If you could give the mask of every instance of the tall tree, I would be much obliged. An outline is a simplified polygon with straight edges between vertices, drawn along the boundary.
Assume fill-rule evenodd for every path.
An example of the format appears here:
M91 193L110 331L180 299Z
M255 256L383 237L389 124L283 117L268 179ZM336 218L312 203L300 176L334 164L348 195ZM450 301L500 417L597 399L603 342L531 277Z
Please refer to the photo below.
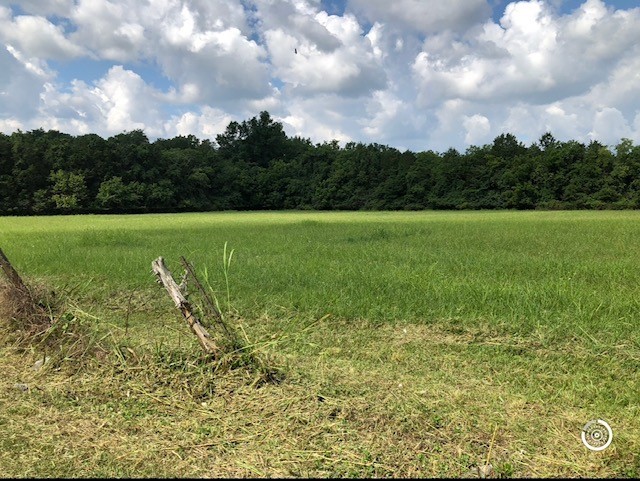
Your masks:
M250 165L255 165L265 168L274 160L286 158L289 151L289 145L282 124L273 120L268 112L264 111L260 115L242 123L231 122L223 134L219 134L216 138L220 154L224 157L244 162Z

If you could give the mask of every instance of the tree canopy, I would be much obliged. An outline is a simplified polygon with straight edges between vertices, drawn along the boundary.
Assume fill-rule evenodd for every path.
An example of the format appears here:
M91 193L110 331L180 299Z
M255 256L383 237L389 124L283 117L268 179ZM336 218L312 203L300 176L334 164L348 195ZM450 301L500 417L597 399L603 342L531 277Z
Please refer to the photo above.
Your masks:
M150 141L143 131L135 130L104 139L95 134L75 136L52 130L17 131L10 135L0 134L0 215L75 213L205 211L214 210L314 209L321 210L518 209L633 209L640 207L640 147L625 139L611 149L593 140L587 145L573 140L561 143L548 132L528 147L509 132L496 137L491 144L469 147L464 153L452 148L443 153L400 151L389 146L351 142L342 147L336 141L314 144L308 139L287 136L282 125L264 111L243 123L233 122L214 141L200 140L191 135Z

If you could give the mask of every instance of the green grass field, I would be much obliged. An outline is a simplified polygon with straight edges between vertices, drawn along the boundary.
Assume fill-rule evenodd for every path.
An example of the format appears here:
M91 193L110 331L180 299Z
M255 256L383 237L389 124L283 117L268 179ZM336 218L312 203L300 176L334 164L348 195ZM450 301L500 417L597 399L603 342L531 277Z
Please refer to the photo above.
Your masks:
M27 281L54 290L67 301L68 309L113 349L100 359L84 358L82 369L65 369L65 361L36 372L30 366L44 354L35 347L20 351L6 332L0 347L0 367L6 374L0 383L0 474L7 476L395 476L477 476L476 466L492 464L494 476L640 477L640 255L640 212L534 212L354 212L211 213L115 216L0 217L0 247ZM222 307L244 330L249 340L285 367L285 382L256 387L241 369L217 374L206 368L195 340L151 272L151 261L161 255L178 278L183 254L213 289ZM589 451L580 440L581 427L591 419L605 419L614 431L613 445L601 452ZM222 265L224 242L234 251L227 292ZM28 393L15 388L17 382L30 385Z

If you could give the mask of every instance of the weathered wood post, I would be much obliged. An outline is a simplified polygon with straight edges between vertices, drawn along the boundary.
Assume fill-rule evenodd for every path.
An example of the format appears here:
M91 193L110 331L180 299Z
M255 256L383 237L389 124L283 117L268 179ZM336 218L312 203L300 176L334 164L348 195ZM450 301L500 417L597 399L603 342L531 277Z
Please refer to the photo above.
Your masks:
M0 266L9 280L13 287L23 293L25 297L31 299L31 295L29 290L17 272L13 267L2 250L0 248Z
M166 266L162 257L159 257L152 262L152 269L169 294L175 305L181 312L191 329L198 339L202 347L206 353L215 355L217 357L221 350L197 317L194 313L190 304L173 278L171 273Z
M11 317L21 322L27 330L33 334L35 328L41 333L43 327L49 328L52 325L53 321L47 308L39 302L37 302L32 290L27 286L1 249L0 250L0 268L4 273L9 281L7 297L10 303Z

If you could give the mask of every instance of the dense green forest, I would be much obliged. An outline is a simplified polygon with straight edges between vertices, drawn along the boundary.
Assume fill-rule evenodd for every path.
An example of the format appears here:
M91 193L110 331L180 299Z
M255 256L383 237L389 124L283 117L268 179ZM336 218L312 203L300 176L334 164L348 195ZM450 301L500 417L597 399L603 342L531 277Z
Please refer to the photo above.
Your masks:
M273 120L267 111L247 121L230 123L225 132L216 137L216 142L183 136L151 142L141 129L122 133L106 139L94 134L74 136L56 131L35 130L0 136L0 215L70 213L147 212L222 210L303 209L332 210L505 209L624 209L640 207L640 148L625 138L612 150L594 140L587 145L576 141L559 142L549 132L528 147L509 134L500 135L490 144L470 147L463 153L452 148L443 153L431 151L415 153L377 144L349 143L342 147L335 141L314 145L310 140L286 135L281 124Z

